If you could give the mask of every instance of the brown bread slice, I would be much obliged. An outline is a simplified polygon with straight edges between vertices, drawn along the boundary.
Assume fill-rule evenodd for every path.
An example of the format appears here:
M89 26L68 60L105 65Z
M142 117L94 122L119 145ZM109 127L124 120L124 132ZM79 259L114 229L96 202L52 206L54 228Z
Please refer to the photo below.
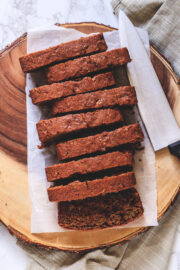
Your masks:
M102 33L98 33L100 34L93 35L86 37L82 37L82 38L65 43L62 43L56 46L40 51L36 52L20 57L20 63L23 71L26 72L30 72L43 67L49 65L53 63L60 62L79 56L82 56L87 55L91 53L95 53L104 51L108 48L106 44Z
M134 87L128 86L124 86L122 87L100 91L98 91L91 93L79 94L79 95L62 98L62 99L55 102L52 108L52 114L55 115L59 113L63 113L79 111L92 109L103 108L116 105L121 106L131 106L137 104L136 92L135 91Z
M39 137L39 138L42 143L55 139L60 136L70 133L80 131L86 129L108 125L123 121L123 117L119 110L117 109L105 109L103 110L97 110L97 111L78 114L71 114L64 116L49 119L45 120L41 120L36 124Z
M79 230L90 230L101 229L116 226L123 225L133 221L137 219L143 215L143 207L138 193L134 187L130 189L124 190L117 193L105 194L107 195L83 199L85 200L77 200L69 202L60 202L58 205L58 222L60 226L68 229Z
M50 85L45 85L35 88L30 91L30 96L32 99L33 104L37 105L45 102L64 97L76 94L88 92L98 90L107 87L115 85L115 81L112 72L108 72L106 73L100 74L93 77L86 77L78 81L69 81L61 83L54 83Z
M60 180L64 178L72 177L74 176L85 175L89 173L93 173L104 170L112 168L128 166L132 166L133 162L133 156L131 152L129 151L121 152L117 151L115 152L109 153L93 157L81 159L77 161L73 161L65 163L60 163L52 166L46 167L46 172L47 180L50 181Z
M119 146L125 144L131 144L141 142L143 139L143 134L141 129L138 123L130 125L126 126L125 126L109 132L105 131L99 134L82 138L80 138L72 140L57 144L56 146L58 158L60 160L62 160L84 155L97 152L103 152L111 148Z
M48 192L49 200L52 201L56 202L65 201L69 201L83 199L89 197L95 197L104 194L109 193L118 192L121 190L132 188L136 183L136 181L135 176L133 172L128 172L118 175L111 176L109 177L105 177L102 179L98 179L84 182L76 181L66 185L57 186L48 188Z
M48 83L51 83L61 81L68 80L72 78L76 78L84 76L88 74L91 74L98 71L105 70L109 68L112 68L123 65L131 61L127 48L122 48L120 49L116 49L88 56L83 57L55 65L47 68L46 73Z

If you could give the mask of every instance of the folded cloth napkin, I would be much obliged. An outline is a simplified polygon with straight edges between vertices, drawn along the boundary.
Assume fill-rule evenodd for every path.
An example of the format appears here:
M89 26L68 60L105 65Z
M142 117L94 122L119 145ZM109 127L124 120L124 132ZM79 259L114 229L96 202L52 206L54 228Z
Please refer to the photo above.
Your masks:
M175 204L171 207L161 220L159 226L149 229L149 231L142 234L124 245L120 246L112 247L94 251L84 254L75 254L58 251L45 251L32 246L28 246L19 241L18 243L27 253L31 258L27 267L28 270L42 270L40 269L55 270L62 269L71 270L75 269L82 270L86 269L90 270L95 269L108 270L112 269L131 270L137 269L140 270L163 270L167 269L170 256L179 221L180 211L180 197L178 197ZM178 0L149 0L145 1L133 0L113 0L112 5L116 14L120 8L125 11L129 17L136 26L144 26L149 32L151 42L157 46L158 48L166 57L174 68L177 74L180 75L180 23L179 19L180 9L180 5Z
M145 28L148 32L151 43L155 45L159 50L168 60L178 76L180 77L180 15L180 4L179 0L148 0L144 1L132 0L130 1L126 0L112 0L112 6L117 16L119 8L125 12L135 26L140 26Z

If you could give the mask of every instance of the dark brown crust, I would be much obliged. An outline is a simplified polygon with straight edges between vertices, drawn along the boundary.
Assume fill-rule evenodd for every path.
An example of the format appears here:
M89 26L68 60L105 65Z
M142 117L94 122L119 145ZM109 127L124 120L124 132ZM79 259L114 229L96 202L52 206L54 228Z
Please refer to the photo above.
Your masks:
M25 73L27 72L31 72L35 70L51 64L53 63L60 62L79 56L82 56L90 54L104 51L108 48L106 44L102 33L86 37L83 37L79 39L64 43L62 43L56 46L40 51L32 53L29 54L21 57L19 59L22 69Z
M131 144L141 142L143 139L143 134L141 129L138 123L130 125L121 127L121 128L111 131L107 132L105 131L99 134L82 138L80 138L72 140L57 144L56 147L57 151L58 159L61 160L72 158L83 155L98 152L103 152L111 148L116 147L123 144Z
M137 104L136 92L135 91L134 87L128 86L123 86L117 88L99 91L98 91L91 93L80 94L75 96L67 97L63 98L60 100L55 102L52 108L52 114L55 115L59 113L64 113L78 111L87 110L92 109L103 108L116 105L121 106L131 106Z
M95 197L104 194L109 193L118 192L121 190L123 190L131 188L136 184L136 181L135 176L133 172L128 172L123 174L111 176L112 177L105 177L102 179L97 179L92 181L88 181L84 182L76 181L67 185L64 185L52 187L48 188L48 192L49 200L55 202L68 201L84 199L88 197Z
M81 130L102 126L104 126L123 121L123 117L119 110L117 109L105 109L103 110L97 110L97 111L78 114L71 114L64 116L49 119L45 120L40 120L37 124L37 129L40 141L43 143L54 139L65 134L71 133L76 131L76 132Z
M50 181L60 180L61 179L71 177L75 175L84 175L90 173L92 173L111 168L127 166L132 166L133 162L133 156L131 152L130 151L122 152L117 151L115 152L109 153L93 157L81 159L77 161L73 161L65 163L61 163L48 167L46 167L46 172L47 180Z
M79 200L68 202L60 202L59 204L58 221L59 225L63 227L68 229L79 230L89 230L106 228L116 226L123 225L133 221L142 216L143 212L143 207L139 196L137 191L133 188L121 191L118 193L113 193L91 198L87 198L83 200Z
M52 100L72 95L82 93L89 92L105 88L111 86L115 85L115 81L112 72L108 72L106 73L100 74L93 77L86 77L78 81L69 81L61 83L54 83L50 85L45 85L35 88L30 91L30 96L32 99L33 104L38 105L48 101L52 101Z
M61 81L68 80L72 78L77 78L89 74L93 73L97 71L104 70L108 68L112 68L123 65L131 61L127 48L122 48L120 49L116 49L109 51L76 59L68 61L64 63L58 64L47 68L46 73L48 83L51 83Z

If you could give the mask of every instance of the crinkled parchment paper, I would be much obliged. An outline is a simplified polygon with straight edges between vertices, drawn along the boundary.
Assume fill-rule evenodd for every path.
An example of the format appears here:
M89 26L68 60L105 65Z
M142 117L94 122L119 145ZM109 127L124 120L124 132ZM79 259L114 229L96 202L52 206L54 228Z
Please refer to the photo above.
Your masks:
M45 167L54 164L58 162L56 156L53 145L47 149L38 149L36 145L40 145L36 128L36 123L40 120L48 116L48 108L44 107L43 109L32 104L31 98L29 96L29 90L37 86L38 83L42 83L44 79L42 72L35 72L37 73L27 74L26 81L27 120L28 155L28 177L32 211L31 220L31 233L59 232L66 231L58 225L58 220L57 203L49 202L47 193L47 189L50 184L47 182L45 172ZM135 221L122 227L132 227L153 226L157 226L157 201L156 186L155 163L155 156L151 145L145 130L143 127L145 138L143 143L145 148L135 154L135 162L134 169L137 180L137 184L136 187L140 195L144 209L144 216ZM27 53L38 51L58 44L62 42L67 42L81 37L86 35L72 29L67 29L60 27L53 26L29 31L27 37ZM120 47L118 31L103 33L108 46L108 50ZM141 37L146 48L148 49L149 45L147 33L142 30L138 30ZM138 121L140 121L142 128L143 126L136 107L135 109L135 116Z

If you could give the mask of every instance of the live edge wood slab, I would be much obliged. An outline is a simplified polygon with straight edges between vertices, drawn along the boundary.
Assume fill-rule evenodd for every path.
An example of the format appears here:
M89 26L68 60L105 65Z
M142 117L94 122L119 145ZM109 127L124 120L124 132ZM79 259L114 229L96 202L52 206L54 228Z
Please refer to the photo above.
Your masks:
M27 162L27 147L26 116L25 77L19 64L19 57L26 54L26 33L13 43L0 52L0 221L7 226L8 230L26 243L32 244L49 249L54 249L81 252L112 245L119 244L130 239L140 233L148 228L112 229L100 230L96 231L35 234L30 234L30 223L31 207L28 189ZM156 167L157 179L158 201L158 217L159 220L174 200L180 189L180 161L175 157L169 154L168 149L164 149L156 153ZM180 94L179 81L166 59L153 47L151 47L151 59L164 90L169 101L177 121L180 126ZM79 24L67 24L62 26L68 28L73 28L85 33L102 32L115 30L107 26L94 23L81 23Z

